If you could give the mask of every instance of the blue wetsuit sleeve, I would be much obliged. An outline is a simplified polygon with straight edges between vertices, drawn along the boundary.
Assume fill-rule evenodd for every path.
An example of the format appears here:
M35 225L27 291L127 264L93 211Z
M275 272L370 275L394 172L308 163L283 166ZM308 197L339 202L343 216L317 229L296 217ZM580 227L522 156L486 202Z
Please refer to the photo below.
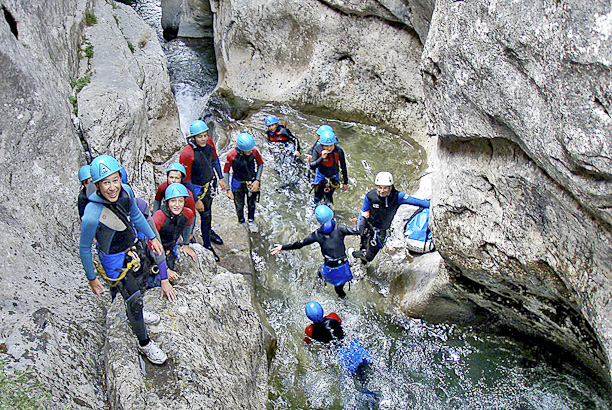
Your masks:
M371 205L369 200L366 194L364 197L364 200L361 211L364 212L366 212L370 210L370 205Z
M221 167L219 158L214 158L212 161L212 165L220 180L224 178L223 173Z
M89 204L85 208L81 226L81 232L79 248L80 258L88 280L92 280L96 278L96 274L93 265L93 258L91 248L95 237L100 216L102 210L102 206L96 206L93 204Z
M424 200L412 197L407 194L403 192L399 192L399 204L407 204L421 207L425 208L429 208L430 206L430 201L426 200Z
M167 263L164 257L164 260L158 264L159 271L161 280L165 280L168 278L167 273Z

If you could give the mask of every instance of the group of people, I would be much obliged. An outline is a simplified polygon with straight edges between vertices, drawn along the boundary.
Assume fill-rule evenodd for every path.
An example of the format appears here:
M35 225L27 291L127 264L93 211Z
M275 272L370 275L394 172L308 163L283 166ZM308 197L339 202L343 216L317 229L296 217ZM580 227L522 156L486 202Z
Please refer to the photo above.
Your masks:
M197 257L190 245L194 240L195 217L199 215L203 247L212 252L216 261L220 260L211 244L223 244L222 238L212 230L212 201L218 185L234 203L239 223L254 222L264 163L252 135L243 132L238 136L235 148L229 151L222 169L215 145L208 133L209 129L205 122L197 120L190 124L190 134L177 162L169 165L166 172L166 181L158 186L151 216L146 201L136 197L128 182L127 173L115 158L103 154L79 169L78 177L83 187L78 197L78 210L81 222L80 256L92 292L99 296L106 291L95 272L109 284L112 298L119 292L126 302L127 317L139 343L139 349L152 363L163 364L168 356L148 337L147 326L160 322L159 315L143 310L142 294L145 288L159 286L162 296L175 301L177 296L171 282L178 278L175 266L180 250L195 261ZM346 297L343 286L353 278L343 239L348 235L361 235L361 249L352 254L364 263L371 262L384 244L393 218L401 203L429 207L429 201L417 199L395 189L390 172L380 172L375 179L376 188L365 195L357 230L336 222L331 207L335 189L347 190L348 176L344 152L339 146L333 128L323 124L317 131L318 140L305 156L314 174L314 201L316 205L315 216L321 226L307 237L291 244L276 244L270 252L275 255L284 250L298 249L316 242L320 245L324 261L318 276L333 285L340 298ZM283 149L295 158L301 155L299 141L275 115L268 115L265 120L267 139L271 144L282 144ZM313 325L309 338L326 342L329 336L319 337L318 325ZM330 332L337 340L342 338L341 329ZM244 213L245 203L247 208L246 221Z

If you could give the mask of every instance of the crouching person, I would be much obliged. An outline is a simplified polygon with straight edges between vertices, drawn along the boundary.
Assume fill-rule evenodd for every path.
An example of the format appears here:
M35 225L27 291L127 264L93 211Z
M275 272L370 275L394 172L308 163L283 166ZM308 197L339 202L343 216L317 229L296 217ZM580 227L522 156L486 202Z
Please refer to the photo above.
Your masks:
M146 245L141 241L137 241L132 224L148 238L155 253L163 255L163 248L137 206L133 192L128 185L122 184L120 172L121 166L113 157L103 155L95 158L91 165L91 177L97 191L89 196L82 220L80 243L80 257L90 286L94 294L101 296L105 289L95 274L92 251L92 245L95 237L100 266L99 272L111 287L111 297L120 292L126 303L126 311L129 322L139 342L139 351L155 364L163 364L167 359L167 355L148 337L143 310L141 287L143 269L140 260L146 258ZM147 322L158 322L160 317L149 313Z

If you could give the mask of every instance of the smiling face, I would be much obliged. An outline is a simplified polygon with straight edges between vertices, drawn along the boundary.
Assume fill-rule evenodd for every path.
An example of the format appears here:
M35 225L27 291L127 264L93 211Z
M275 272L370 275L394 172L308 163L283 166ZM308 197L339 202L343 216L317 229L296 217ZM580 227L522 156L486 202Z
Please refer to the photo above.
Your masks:
M197 146L198 145L200 147L205 147L207 143L208 139L208 131L205 131L201 133L194 136L193 137L194 140Z
M117 172L109 176L96 183L96 186L100 193L104 198L110 202L115 202L118 200L121 189L121 176L119 172Z
M269 126L268 127L268 131L272 132L276 132L277 128L278 128L278 124L273 124Z
M168 185L172 184L173 183L181 183L182 181L182 173L179 171L169 171L167 175L167 181Z
M176 197L168 200L168 208L170 212L174 215L179 215L183 210L185 202L185 198L183 197Z
M383 198L389 195L390 192L392 187L390 186L385 186L377 185L376 187L378 195Z

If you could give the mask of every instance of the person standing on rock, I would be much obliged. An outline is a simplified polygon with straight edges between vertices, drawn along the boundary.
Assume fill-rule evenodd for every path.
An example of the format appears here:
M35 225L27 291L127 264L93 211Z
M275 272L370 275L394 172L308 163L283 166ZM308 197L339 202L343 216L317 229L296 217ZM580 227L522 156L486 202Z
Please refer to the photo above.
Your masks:
M244 213L245 197L247 204L247 218L250 223L254 222L255 211L256 203L259 197L260 183L261 177L263 170L263 161L258 151L255 147L255 142L253 137L247 133L241 133L237 139L237 146L227 154L227 160L224 166L224 176L228 181L230 177L230 168L233 172L230 187L227 191L227 196L234 201L239 223L245 223Z
M314 183L314 203L317 204L323 199L327 205L333 203L333 194L340 185L340 170L342 173L342 191L345 192L348 188L348 175L344 151L339 146L335 145L335 134L328 130L322 132L319 140L320 144L315 146L312 152L312 159L310 162L310 168L315 170Z
M211 241L217 244L223 244L223 240L211 229L213 192L215 181L215 171L217 175L222 191L226 192L227 186L222 174L220 163L214 143L208 135L208 127L201 119L191 122L188 143L181 152L179 162L184 166L186 173L184 184L193 194L196 200L196 210L200 214L203 246L212 252L217 262L219 258L211 245Z
M377 254L383 247L388 236L392 221L400 205L406 204L426 208L430 208L430 201L414 198L403 192L397 191L394 185L393 175L389 172L385 171L381 171L376 175L375 180L376 188L372 190L365 195L363 205L359 217L359 232L361 236L360 250L353 252L353 256L360 259L364 265L365 264L372 261Z
M129 322L139 342L138 348L153 364L162 364L167 360L167 356L148 336L146 325L160 322L160 317L153 313L144 314L141 288L143 268L140 261L146 259L146 245L141 241L137 241L132 224L148 238L156 254L163 254L163 247L136 204L134 193L128 185L121 183L120 165L113 157L102 155L93 160L91 166L91 177L97 191L89 196L82 220L80 243L79 248L81 260L90 286L94 294L100 296L106 290L96 276L92 252L93 239L97 239L96 246L100 263L98 270L111 287L111 293L113 297L120 292L126 303L126 311Z
M271 251L272 256L278 254L283 250L299 249L303 247L317 242L320 246L324 261L319 273L319 277L332 284L337 294L341 299L347 296L343 288L345 283L353 279L353 276L346 255L346 251L344 243L344 237L348 235L357 235L358 231L354 230L343 224L339 224L333 219L334 215L333 211L327 205L319 205L315 210L315 215L321 227L312 233L306 238L291 244L283 245L277 243Z
M79 193L77 203L78 210L79 216L82 219L85 207L88 201L87 194L87 189L88 185L91 181L91 173L89 165L83 165L78 172L78 177L81 184L82 188Z
M194 221L195 215L192 210L185 206L186 199L189 197L189 192L185 186L179 183L173 183L167 187L164 195L166 199L161 209L157 210L152 217L161 238L161 242L166 252L166 260L168 268L168 273L178 276L174 271L176 261L178 257L178 240L182 235L182 249L183 253L191 257L194 262L198 260L194 251L189 247L189 238Z
M168 186L174 183L178 183L182 184L183 180L186 176L186 171L183 165L177 162L170 164L167 169L167 180L158 186L153 207L153 214L160 209L162 204L165 199L165 192ZM196 210L195 199L192 192L188 190L189 195L185 200L185 206L192 211L195 218ZM190 243L195 243L193 236L193 232L191 232L189 237ZM195 224L195 219L194 222L191 226L193 231Z

